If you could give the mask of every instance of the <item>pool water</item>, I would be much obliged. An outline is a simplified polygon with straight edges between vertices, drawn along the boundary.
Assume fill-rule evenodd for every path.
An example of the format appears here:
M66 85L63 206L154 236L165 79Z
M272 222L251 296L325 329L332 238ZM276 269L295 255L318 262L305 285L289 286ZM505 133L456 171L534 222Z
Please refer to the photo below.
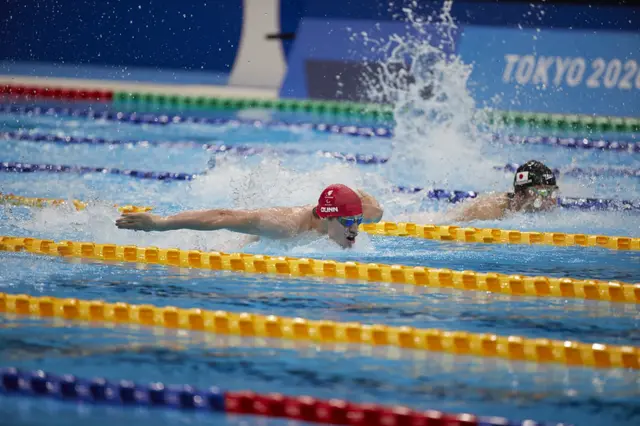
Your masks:
M22 130L37 133L153 142L145 144L97 145L1 140L0 161L42 163L201 174L192 181L166 182L102 174L46 173L0 173L0 192L29 196L78 199L92 203L80 213L67 207L32 208L6 205L0 207L0 234L126 244L412 265L515 274L640 282L640 253L593 248L466 244L361 234L353 250L343 251L325 238L307 236L284 242L267 240L247 244L244 237L228 232L197 232L137 233L114 228L118 213L112 203L154 206L157 213L168 214L188 209L224 207L248 208L314 203L323 186L338 182L364 189L378 197L385 208L384 220L444 224L448 203L428 200L421 194L397 194L393 186L410 185L483 192L508 190L513 175L495 171L492 166L538 158L554 167L639 167L640 154L512 144L498 144L439 131L417 140L354 137L289 128L257 127L245 124L193 124L146 125L64 116L0 114L0 132ZM209 386L331 398L505 417L582 424L639 424L640 374L636 371L591 369L355 346L350 348L274 340L239 338L135 327L87 324L1 315L0 365L90 377ZM567 299L519 297L369 282L268 276L74 260L0 252L0 284L2 292L268 314L340 321L350 321L639 346L640 314L636 305ZM249 417L92 406L0 396L0 413L18 425L143 423L156 424L286 424L282 421ZM561 210L541 215L516 215L501 221L474 222L472 226L640 237L638 213ZM640 199L638 177L559 177L562 196ZM318 122L318 117L262 111L227 113L180 111L182 115ZM358 165L320 156L318 150L371 154L392 157L388 164ZM215 154L196 144L248 145L268 149L259 155ZM634 141L634 135L573 135ZM291 148L304 153L286 153Z

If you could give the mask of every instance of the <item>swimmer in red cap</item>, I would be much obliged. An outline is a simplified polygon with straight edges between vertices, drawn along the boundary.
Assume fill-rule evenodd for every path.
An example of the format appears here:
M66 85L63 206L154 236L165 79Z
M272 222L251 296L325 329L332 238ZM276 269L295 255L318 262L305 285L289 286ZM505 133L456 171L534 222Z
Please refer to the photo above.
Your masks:
M211 231L224 229L259 237L278 238L288 238L311 231L326 235L345 249L353 245L358 234L358 226L362 223L379 222L384 214L380 204L370 195L360 190L356 192L343 184L333 184L323 190L316 205L268 208L252 210L240 210L218 209L184 212L171 216L163 217L147 213L135 213L123 214L116 222L117 228L141 231L164 231L184 229L207 231Z

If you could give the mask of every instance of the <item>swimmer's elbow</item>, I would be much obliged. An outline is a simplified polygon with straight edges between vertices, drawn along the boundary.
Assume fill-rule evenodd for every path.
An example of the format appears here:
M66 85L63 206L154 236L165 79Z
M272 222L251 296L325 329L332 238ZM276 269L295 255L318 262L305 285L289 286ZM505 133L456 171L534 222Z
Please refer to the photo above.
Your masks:
M366 223L376 223L380 222L383 216L384 212L382 207L378 201L372 196L368 194L361 190L358 190L362 202L363 210L363 221Z
M363 223L376 223L380 222L384 213L383 209L379 206L365 205L367 206L363 206Z

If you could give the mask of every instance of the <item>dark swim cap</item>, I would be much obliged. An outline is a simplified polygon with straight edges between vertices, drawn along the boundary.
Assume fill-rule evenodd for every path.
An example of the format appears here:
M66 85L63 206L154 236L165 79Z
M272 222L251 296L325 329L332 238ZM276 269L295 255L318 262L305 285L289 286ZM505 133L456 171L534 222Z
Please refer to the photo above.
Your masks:
M517 168L514 178L514 188L516 192L524 191L526 188L538 185L556 186L556 179L552 170L539 161L531 160Z

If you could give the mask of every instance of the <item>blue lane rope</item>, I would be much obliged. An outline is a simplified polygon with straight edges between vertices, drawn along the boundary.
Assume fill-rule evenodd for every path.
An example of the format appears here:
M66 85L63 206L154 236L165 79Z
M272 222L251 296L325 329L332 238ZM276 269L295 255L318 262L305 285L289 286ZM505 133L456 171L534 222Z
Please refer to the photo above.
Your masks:
M63 144L82 144L105 145L148 145L198 148L215 153L230 153L247 156L273 151L280 151L287 154L312 154L312 153L294 149L276 150L269 148L252 147L247 145L236 145L201 143L190 141L181 141L177 142L165 141L133 140L111 140L102 138L80 137L33 133L22 131L0 132L0 139L9 140L13 139L27 141ZM562 170L554 168L554 173L570 176L605 176L640 177L640 169L624 168L576 168ZM365 165L384 164L388 162L390 158L382 157L371 154L345 153L320 150L314 153L325 158L332 158L351 163ZM495 171L515 172L519 165L514 163L510 163L503 166L494 166Z
M134 178L167 181L191 181L205 174L199 174L161 172L154 172L134 170L124 170L113 168L92 167L44 164L37 164L13 162L0 162L0 172L27 173L41 172L60 173L77 173L81 174L96 173L118 175ZM566 209L626 211L640 211L640 200L635 201L623 200L564 197L558 199L558 205ZM472 191L453 191L442 189L430 189L419 187L397 186L392 190L395 192L413 194L422 193L426 199L439 200L455 203L468 199L477 197L479 193Z
M207 150L211 148L222 147L219 151L224 152L226 144L215 144L192 141L165 141L143 140L120 140L108 139L97 137L74 136L68 135L61 135L42 133L35 133L23 130L0 132L0 140L13 140L48 143L66 145L77 145L82 144L86 145L127 146L134 146L138 145L147 146L171 146L183 148L200 148ZM210 140L216 140L214 137Z
M100 138L68 136L34 133L23 131L14 131L12 132L0 132L0 140L17 140L35 142L52 143L66 145L86 144L95 145L117 146L130 145L134 146L139 145L170 146L190 148L200 148L207 151L217 153L230 153L247 156L276 150L269 148L254 147L247 145L237 145L202 143L191 141L161 141L139 140L117 140ZM314 153L327 158L334 158L349 162L368 165L373 164L385 164L388 159L365 154L352 154L319 150ZM277 150L287 154L311 154L307 151L293 149Z
M555 168L553 170L556 175L563 175L579 177L582 176L606 176L629 177L640 177L640 169L624 168L618 168L600 167L596 168L588 167L583 168L577 167L562 170ZM516 163L510 163L503 166L495 166L493 170L496 170L515 173L520 165Z
M220 412L225 412L225 401L224 393L217 388L213 387L205 391L197 390L190 386L165 386L161 383L154 383L144 386L123 380L116 383L108 381L102 378L88 379L78 378L71 375L58 376L40 371L21 371L14 368L1 368L0 373L0 392L7 394L18 394L26 396L44 396L64 400L73 400L86 403L103 403L111 405L129 405L153 407L160 406L177 409L202 409Z
M427 413L431 412L447 423L460 423L463 418L465 423L481 426L564 426L562 423L541 423L531 420L520 421L502 417L474 416L466 414L452 414L431 410L414 411L402 406L384 406L376 404L356 404L341 400L326 401L305 396L288 396L280 394L261 394L248 391L240 392L225 391L215 387L203 389L188 385L167 385L157 382L144 385L127 380L109 381L103 378L88 379L69 375L60 376L39 370L27 371L9 367L0 369L0 394L53 399L64 402L129 407L164 408L194 412L235 413L288 419L313 423L334 424L351 424L348 416L353 415L359 418L373 415L376 419L369 419L376 424L382 414L399 413L393 417L394 422L418 421L428 423Z
M76 173L83 174L94 173L118 175L143 179L148 179L168 181L187 181L191 180L196 176L195 174L163 172L152 172L133 170L112 168L77 166L46 164L37 164L14 162L0 162L0 172L28 173L39 172L66 173Z
M193 123L223 125L249 125L259 128L282 127L293 129L305 129L334 134L342 134L352 136L393 138L393 129L386 127L357 126L351 125L335 125L320 123L294 123L282 121L270 121L243 119L215 118L208 118L174 115L161 115L106 111L100 112L62 107L49 107L0 105L0 112L23 115L50 116L62 115L131 123L132 124L147 124L164 125L182 123ZM502 135L494 134L493 141L520 144L545 145L571 148L592 149L634 153L640 153L640 143L636 142L597 140L586 138L566 138L550 136L530 136Z

